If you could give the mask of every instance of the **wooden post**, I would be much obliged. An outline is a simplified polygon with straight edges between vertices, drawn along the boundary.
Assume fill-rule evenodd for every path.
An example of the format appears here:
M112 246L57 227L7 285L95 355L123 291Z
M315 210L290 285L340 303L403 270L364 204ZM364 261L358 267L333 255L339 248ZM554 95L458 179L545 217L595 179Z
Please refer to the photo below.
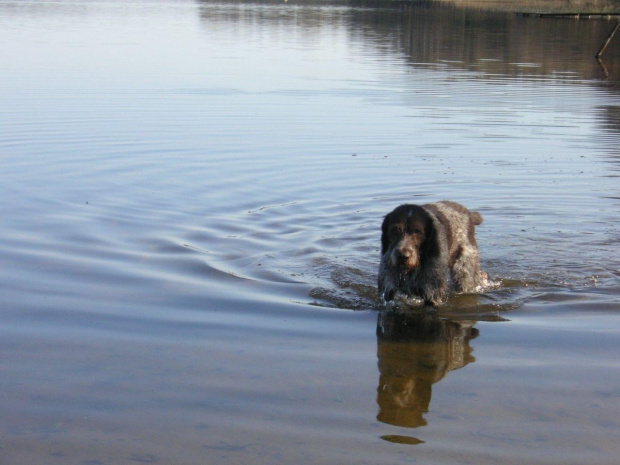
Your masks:
M595 56L595 58L599 59L609 44L612 38L620 26L620 21L616 23L616 24L612 31L610 33L605 42L601 47L598 52Z

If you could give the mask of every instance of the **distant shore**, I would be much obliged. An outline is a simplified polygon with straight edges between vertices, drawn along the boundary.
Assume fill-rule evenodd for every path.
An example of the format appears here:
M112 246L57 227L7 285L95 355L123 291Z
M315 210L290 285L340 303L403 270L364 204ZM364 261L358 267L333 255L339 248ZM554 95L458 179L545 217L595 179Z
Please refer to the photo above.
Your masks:
M469 8L481 10L491 10L508 12L566 14L620 14L620 0L217 0L224 3L241 3L245 1L252 3L302 5L325 4L335 3L340 4L350 4L363 7L378 7L390 5L415 6L423 6L442 5L459 8ZM207 3L214 0L197 0Z
M507 10L519 12L560 13L620 13L620 0L432 0L438 3L444 3L456 6L471 7L485 9Z
M390 4L413 5L443 5L461 8L472 8L482 10L488 10L533 13L553 13L557 14L576 13L584 13L599 14L603 13L614 14L620 14L620 0L253 0L257 2L271 3L306 4L329 3L335 1L339 3L349 3L362 6L378 6ZM238 2L244 0L220 0L224 2ZM206 2L211 0L201 0Z
M352 3L367 6L379 6L383 4L401 4L422 5L443 4L455 7L502 11L538 13L554 13L558 14L567 13L597 13L620 14L620 0L348 0ZM267 0L265 1L283 2L293 4L308 4L325 2L329 3L330 0ZM237 0L223 0L227 1L239 1Z

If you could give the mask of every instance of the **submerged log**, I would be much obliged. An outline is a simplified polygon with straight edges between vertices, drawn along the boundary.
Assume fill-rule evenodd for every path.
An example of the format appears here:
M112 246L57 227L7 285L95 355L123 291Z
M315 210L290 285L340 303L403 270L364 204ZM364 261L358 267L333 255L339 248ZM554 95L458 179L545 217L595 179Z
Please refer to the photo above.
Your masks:
M620 21L618 21L612 30L604 43L599 50L595 56L595 58L599 59L611 41L614 35L619 28L620 26Z

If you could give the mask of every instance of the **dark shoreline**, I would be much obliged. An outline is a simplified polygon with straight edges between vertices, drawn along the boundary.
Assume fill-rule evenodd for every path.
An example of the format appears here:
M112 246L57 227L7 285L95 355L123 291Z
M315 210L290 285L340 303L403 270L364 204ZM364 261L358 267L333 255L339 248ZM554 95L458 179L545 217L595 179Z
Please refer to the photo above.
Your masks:
M506 0L433 0L432 3L454 5L452 6L459 7L496 10L505 11L535 13L572 14L620 14L620 0L524 0L520 1ZM417 3L414 0L409 3Z
M591 16L605 15L604 19L609 15L620 15L620 0L490 0L219 0L220 3L244 3L267 4L310 5L351 5L363 8L410 7L447 7L519 13L548 14L593 15ZM211 0L198 0L208 4Z

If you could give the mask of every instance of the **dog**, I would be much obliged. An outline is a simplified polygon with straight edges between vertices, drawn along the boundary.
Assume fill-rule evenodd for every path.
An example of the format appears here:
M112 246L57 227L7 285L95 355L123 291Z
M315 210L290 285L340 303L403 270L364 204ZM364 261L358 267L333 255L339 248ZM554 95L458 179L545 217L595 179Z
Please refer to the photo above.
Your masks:
M448 273L452 277L456 290L462 292L473 292L486 281L487 275L480 269L478 248L475 237L475 226L481 224L484 218L477 212L472 212L458 203L446 201L422 205L406 204L399 206L385 216L382 224L381 245L381 258L378 276L378 286L379 298L389 302L393 300L397 292L410 296L421 297L427 305L439 306L448 291Z

